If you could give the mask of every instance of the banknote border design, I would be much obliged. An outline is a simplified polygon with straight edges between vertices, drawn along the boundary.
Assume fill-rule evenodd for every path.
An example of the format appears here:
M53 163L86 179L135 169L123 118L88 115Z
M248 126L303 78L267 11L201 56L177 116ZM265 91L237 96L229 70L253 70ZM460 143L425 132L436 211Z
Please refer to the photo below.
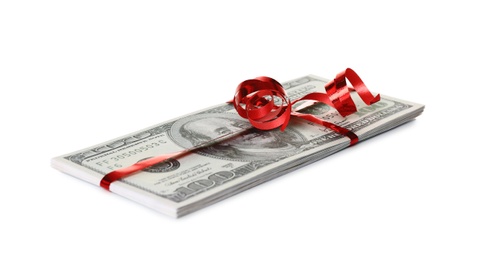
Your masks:
M190 195L182 196L182 194L175 193L170 195L160 194L155 191L123 179L122 182L153 194L170 200L174 202L179 203L191 198L208 190L229 182L241 177L268 165L285 159L285 158L277 160L271 160L252 162L229 171L233 173L233 178L225 179L208 188L203 188L198 190ZM413 106L392 100L385 99L394 103L394 105L380 110L366 116L360 120L351 123L345 126L347 128L355 132L368 126L376 122L387 118ZM314 148L325 143L334 141L343 137L343 136L334 132L330 132L310 141L313 145L303 150L303 152ZM151 136L169 131L172 124L177 120L175 120L142 132L141 131L140 135L144 134L145 138L141 138L140 141ZM92 156L85 156L88 152L82 152L77 154L65 157L63 158L82 166L94 170L102 175L105 175L105 173L100 172L86 165L82 165L82 161L92 157ZM218 112L229 111L231 104L225 104L223 105L197 114L208 113L214 113ZM94 155L95 156L109 152L103 149L107 149L107 145L90 150L101 151L101 152ZM124 138L112 143L123 143L128 138Z

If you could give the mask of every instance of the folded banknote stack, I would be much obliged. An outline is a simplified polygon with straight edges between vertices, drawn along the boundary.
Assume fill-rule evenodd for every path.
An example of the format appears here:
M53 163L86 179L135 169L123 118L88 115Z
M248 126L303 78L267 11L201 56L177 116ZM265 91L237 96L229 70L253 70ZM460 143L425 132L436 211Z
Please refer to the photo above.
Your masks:
M348 147L351 142L351 138L333 131L325 126L292 117L286 129L260 130L251 126L248 120L238 116L233 104L223 103L218 105L125 135L112 140L54 158L51 163L55 169L96 185L100 185L102 179L105 175L118 169L125 168L149 158L199 147L186 155L168 159L141 170L134 174L111 183L110 191L151 208L159 212L175 217L180 217L330 155ZM323 103L309 103L296 104L300 112L310 114L352 131L358 136L358 140L362 141L398 126L413 119L422 113L424 106L419 104L381 95L381 100L368 106L361 100L356 92L350 92L358 110L350 115L343 117L333 108ZM324 85L330 81L313 75L309 75L282 84L292 101L313 92L324 92ZM208 145L201 145L213 140L220 140ZM232 136L223 140L218 139L224 135Z

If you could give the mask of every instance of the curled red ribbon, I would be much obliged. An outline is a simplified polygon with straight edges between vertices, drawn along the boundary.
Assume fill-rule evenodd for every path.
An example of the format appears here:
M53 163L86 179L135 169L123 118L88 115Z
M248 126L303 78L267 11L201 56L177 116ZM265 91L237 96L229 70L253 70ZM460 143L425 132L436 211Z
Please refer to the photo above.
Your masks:
M248 119L253 127L263 130L269 130L280 127L283 132L287 126L291 116L295 116L316 124L322 125L334 131L350 138L350 145L355 145L358 141L358 136L350 130L326 121L312 115L301 113L292 109L292 106L298 102L307 100L311 101L324 103L336 109L341 116L347 116L357 111L356 106L349 92L355 90L368 106L380 100L380 95L373 96L356 72L349 68L337 74L334 80L328 82L325 86L325 93L315 92L308 94L303 97L291 102L287 96L283 86L274 79L267 77L259 77L255 79L247 80L238 85L234 98L232 102L239 115L244 118ZM111 183L151 166L169 159L184 156L199 148L213 144L220 140L212 140L204 144L188 149L179 152L157 156L149 159L144 160L125 168L120 169L110 172L104 176L100 182L100 186L109 191ZM347 78L353 87L348 87L346 82Z
M355 90L366 104L370 105L380 100L380 95L373 96L356 72L349 68L337 74L334 80L325 85L325 93L315 92L306 95L292 102L288 98L282 85L272 78L266 77L260 77L242 82L237 88L233 103L235 108L240 116L248 119L253 126L262 130L268 130L276 128L280 126L282 131L285 130L291 116L298 117L314 123L322 125L350 138L350 146L358 142L358 137L354 133L347 129L321 119L309 114L305 114L292 110L292 106L298 102L306 100L324 103L334 108L343 116L347 116L357 111L356 106L350 94L350 90ZM349 88L346 83L347 78L353 86Z

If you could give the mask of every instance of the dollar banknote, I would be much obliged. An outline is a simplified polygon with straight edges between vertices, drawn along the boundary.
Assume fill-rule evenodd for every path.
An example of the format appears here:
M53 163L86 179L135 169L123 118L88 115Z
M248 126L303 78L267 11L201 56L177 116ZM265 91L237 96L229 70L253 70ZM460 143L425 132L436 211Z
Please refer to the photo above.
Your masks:
M53 158L52 166L61 171L97 185L107 173L123 168L152 157L202 146L189 154L156 164L128 177L112 183L111 191L173 217L179 217L211 204L332 154L349 146L350 139L323 126L292 117L286 131L274 130L264 131L253 128L248 121L237 114L232 104L224 103L219 105L168 121L94 146ZM310 104L297 104L295 109L301 109L301 113L308 113L353 131L362 141L413 119L423 111L423 105L384 96L375 104L366 106L353 91L352 96L358 107L358 112L343 118L337 111L322 103ZM312 92L324 92L324 85L329 81L316 76L310 75L283 84L290 99L294 100ZM206 146L201 145L223 136L230 137Z

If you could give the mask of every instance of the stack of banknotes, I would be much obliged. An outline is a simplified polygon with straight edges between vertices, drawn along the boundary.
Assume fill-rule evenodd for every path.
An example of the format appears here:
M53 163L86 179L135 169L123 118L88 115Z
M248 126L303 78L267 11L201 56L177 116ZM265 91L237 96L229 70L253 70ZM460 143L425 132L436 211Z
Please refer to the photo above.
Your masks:
M104 175L115 170L127 167L145 159L193 148L226 135L231 137L200 148L187 155L171 159L158 163L111 184L110 190L117 194L173 217L180 217L318 160L350 146L350 139L323 126L293 117L284 132L279 129L264 131L253 128L248 121L238 115L232 104L224 103L156 125L74 152L53 158L51 163L53 168L98 186ZM296 104L301 112L311 114L352 131L358 136L360 142L414 119L423 112L424 106L419 104L381 95L381 100L369 106L365 105L354 91L352 97L357 105L357 112L344 118L334 109L322 103ZM282 83L291 101L312 92L324 92L324 87L328 80L312 75Z

